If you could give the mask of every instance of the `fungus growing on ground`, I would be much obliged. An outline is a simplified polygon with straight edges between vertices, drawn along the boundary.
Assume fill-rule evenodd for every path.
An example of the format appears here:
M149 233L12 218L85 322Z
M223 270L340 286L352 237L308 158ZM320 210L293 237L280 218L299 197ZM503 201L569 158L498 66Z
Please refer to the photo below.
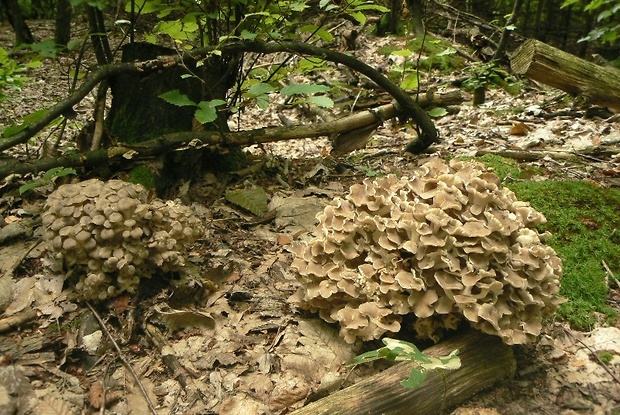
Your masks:
M79 278L74 288L83 299L104 299L125 291L134 292L142 277L151 277L157 270L166 271L178 270L185 265L186 246L205 233L199 217L195 216L190 208L171 201L148 200L148 192L144 187L119 180L102 181L93 179L78 183L62 185L48 197L42 217L44 236L56 268L63 267Z
M508 344L523 344L535 338L541 331L543 318L552 314L563 300L558 296L562 265L553 249L542 243L550 234L536 232L535 226L546 222L544 216L525 203L517 200L513 192L500 186L499 178L478 163L453 160L448 165L438 158L431 158L421 165L412 178L389 176L353 185L345 199L337 198L318 215L317 239L293 245L294 258L292 267L301 286L290 300L300 308L315 311L326 321L339 323L345 341L378 339L386 333L399 332L405 314L414 317L413 326L419 337L436 339L444 329L455 329L462 319L483 332L499 336Z

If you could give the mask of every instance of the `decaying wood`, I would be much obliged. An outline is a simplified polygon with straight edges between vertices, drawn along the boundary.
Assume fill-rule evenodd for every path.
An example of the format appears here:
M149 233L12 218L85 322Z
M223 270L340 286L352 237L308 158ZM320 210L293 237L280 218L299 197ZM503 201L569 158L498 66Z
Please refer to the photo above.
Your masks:
M479 392L513 376L516 365L511 347L502 343L498 337L486 335L473 330L467 333L429 348L424 353L433 356L446 355L458 348L462 364L460 369L446 372L445 377L438 373L431 373L418 389L410 390L400 385L400 381L408 379L413 363L400 363L374 376L295 411L290 415L317 415L328 414L351 415L372 414L395 415L417 415L438 414Z
M616 111L620 111L620 71L612 67L603 67L584 60L534 39L530 39L518 48L511 57L511 66L514 72L533 80L562 90L578 98L585 103L606 106Z
M127 165L131 160L137 161L149 159L185 146L193 147L210 145L235 146L246 146L254 144L305 138L312 138L345 132L373 125L379 120L384 121L395 117L400 113L394 104L387 104L380 107L362 112L336 120L323 123L290 127L277 127L225 133L217 131L195 131L175 133L164 135L155 140L147 141L134 145L123 145L89 152L81 154L73 154L60 157L43 159L29 162L7 163L0 166L0 179L14 173L21 174L46 171L54 167L91 167L107 163L120 162Z
M478 150L474 156L479 157L487 154L491 154L524 162L529 161L537 161L549 157L556 159L572 159L581 158L592 159L596 157L609 157L620 154L620 148L606 147L598 147L590 149L586 149L578 151L568 150L529 150L525 151L511 150L500 150L496 151L492 150Z

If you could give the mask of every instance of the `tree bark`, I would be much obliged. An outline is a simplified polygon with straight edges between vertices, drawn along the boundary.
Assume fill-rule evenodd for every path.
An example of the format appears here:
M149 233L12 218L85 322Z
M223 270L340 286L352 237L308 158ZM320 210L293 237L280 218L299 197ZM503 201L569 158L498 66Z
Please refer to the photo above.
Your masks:
M326 415L330 414L349 415L372 415L376 414L389 415L424 415L439 414L479 392L513 376L516 368L516 364L511 347L502 343L500 338L472 330L465 334L448 340L424 350L427 355L433 356L446 355L458 348L462 364L459 369L445 372L445 376L436 372L431 373L419 388L413 390L407 389L400 385L400 381L407 379L414 363L400 363L372 377L292 412L290 415Z
M584 60L534 39L530 39L518 48L511 57L511 66L514 72L533 80L562 90L576 97L585 105L595 104L608 107L613 110L620 111L620 71L611 67L602 67Z
M69 0L58 0L55 19L55 41L56 45L59 45L66 49L71 37L71 28L72 8Z
M30 44L34 43L34 38L27 24L26 23L17 0L1 0L7 12L8 19L15 32L17 45L24 44Z

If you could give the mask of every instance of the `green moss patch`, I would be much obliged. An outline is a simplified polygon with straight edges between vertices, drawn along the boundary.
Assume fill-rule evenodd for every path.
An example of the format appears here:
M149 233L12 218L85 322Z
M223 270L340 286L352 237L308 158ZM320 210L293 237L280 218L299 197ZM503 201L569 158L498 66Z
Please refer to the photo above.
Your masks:
M569 300L560 307L559 315L567 320L575 327L581 329L591 329L602 314L608 318L613 318L618 314L607 303L608 291L607 278L602 262L606 263L614 275L620 275L620 191L616 189L604 189L584 181L541 181L539 182L516 182L509 185L520 200L529 201L532 206L547 217L548 222L541 230L549 230L553 236L548 242L563 260L564 275L561 281L562 287L561 294Z
M572 327L588 330L601 320L617 318L617 312L607 304L608 292L607 276L602 263L604 261L616 277L620 276L620 190L601 188L585 181L522 181L522 179L543 173L540 169L527 165L522 166L514 160L490 154L475 158L498 175L517 196L519 200L529 201L534 208L545 215L548 221L539 231L551 231L552 237L548 242L563 260L562 295L569 300L559 308L558 315L571 323Z

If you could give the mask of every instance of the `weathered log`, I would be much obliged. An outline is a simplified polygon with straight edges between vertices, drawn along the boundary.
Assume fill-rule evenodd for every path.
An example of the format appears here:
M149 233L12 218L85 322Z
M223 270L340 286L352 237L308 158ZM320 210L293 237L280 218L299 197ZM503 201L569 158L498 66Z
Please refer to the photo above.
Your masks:
M523 43L511 56L511 66L514 72L530 79L562 90L578 98L584 103L605 106L616 111L620 111L620 71L612 67L602 67L584 60L534 39L530 39Z
M329 414L350 415L378 414L389 415L424 415L437 414L467 399L476 393L513 376L516 366L512 348L502 343L499 338L471 330L465 334L445 341L423 351L428 355L433 356L446 355L458 348L462 364L458 370L445 372L445 376L435 372L430 374L419 388L411 390L400 385L400 381L407 379L414 363L400 363L374 376L292 412L291 415L314 415Z

